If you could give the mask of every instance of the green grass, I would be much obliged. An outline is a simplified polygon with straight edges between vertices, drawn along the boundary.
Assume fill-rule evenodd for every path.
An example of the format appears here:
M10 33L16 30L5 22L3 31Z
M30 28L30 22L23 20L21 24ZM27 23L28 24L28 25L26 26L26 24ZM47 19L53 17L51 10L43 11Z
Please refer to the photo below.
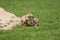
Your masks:
M0 31L0 40L60 40L60 0L0 0L0 7L2 7L7 11L14 13L16 16L21 17L21 16L26 14L30 12L36 17L39 18L40 22L40 25L36 27L28 27L20 26L18 25L15 29L7 31Z

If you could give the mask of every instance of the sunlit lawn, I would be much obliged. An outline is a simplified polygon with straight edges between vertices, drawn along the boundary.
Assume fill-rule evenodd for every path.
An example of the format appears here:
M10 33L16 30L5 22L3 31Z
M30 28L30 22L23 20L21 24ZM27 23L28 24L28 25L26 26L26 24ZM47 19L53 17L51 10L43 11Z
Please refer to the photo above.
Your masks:
M17 27L15 29L7 31L0 31L0 40L60 40L60 0L0 0L0 7L3 7L5 10L15 14L16 16L21 17L21 16L26 14L30 12L36 17L39 19L40 23L40 25L36 27L32 27L34 26L30 27L21 26L17 25Z

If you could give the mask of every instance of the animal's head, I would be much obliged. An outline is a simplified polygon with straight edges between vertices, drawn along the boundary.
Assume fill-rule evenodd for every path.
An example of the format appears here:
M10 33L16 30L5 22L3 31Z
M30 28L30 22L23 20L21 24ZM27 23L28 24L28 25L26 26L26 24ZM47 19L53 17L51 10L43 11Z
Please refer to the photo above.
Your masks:
M29 18L33 17L32 13L28 13L27 16Z

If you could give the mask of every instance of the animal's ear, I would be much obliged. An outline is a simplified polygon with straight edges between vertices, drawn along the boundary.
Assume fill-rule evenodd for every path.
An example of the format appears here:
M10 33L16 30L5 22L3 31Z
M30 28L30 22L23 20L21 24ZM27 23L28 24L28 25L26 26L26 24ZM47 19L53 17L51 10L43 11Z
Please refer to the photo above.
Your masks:
M26 14L29 16L33 16L33 14L31 13Z

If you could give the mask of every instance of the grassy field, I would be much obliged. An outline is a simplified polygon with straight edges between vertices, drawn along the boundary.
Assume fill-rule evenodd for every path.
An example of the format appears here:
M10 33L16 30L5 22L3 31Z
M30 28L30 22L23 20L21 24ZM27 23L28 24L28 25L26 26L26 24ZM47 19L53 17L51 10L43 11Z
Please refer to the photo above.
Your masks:
M0 40L60 40L60 0L0 0L0 7L2 7L7 11L14 13L16 16L21 17L21 16L26 14L30 12L36 17L39 18L40 22L40 25L36 27L26 27L17 25L17 27L15 29L7 31L0 31Z

